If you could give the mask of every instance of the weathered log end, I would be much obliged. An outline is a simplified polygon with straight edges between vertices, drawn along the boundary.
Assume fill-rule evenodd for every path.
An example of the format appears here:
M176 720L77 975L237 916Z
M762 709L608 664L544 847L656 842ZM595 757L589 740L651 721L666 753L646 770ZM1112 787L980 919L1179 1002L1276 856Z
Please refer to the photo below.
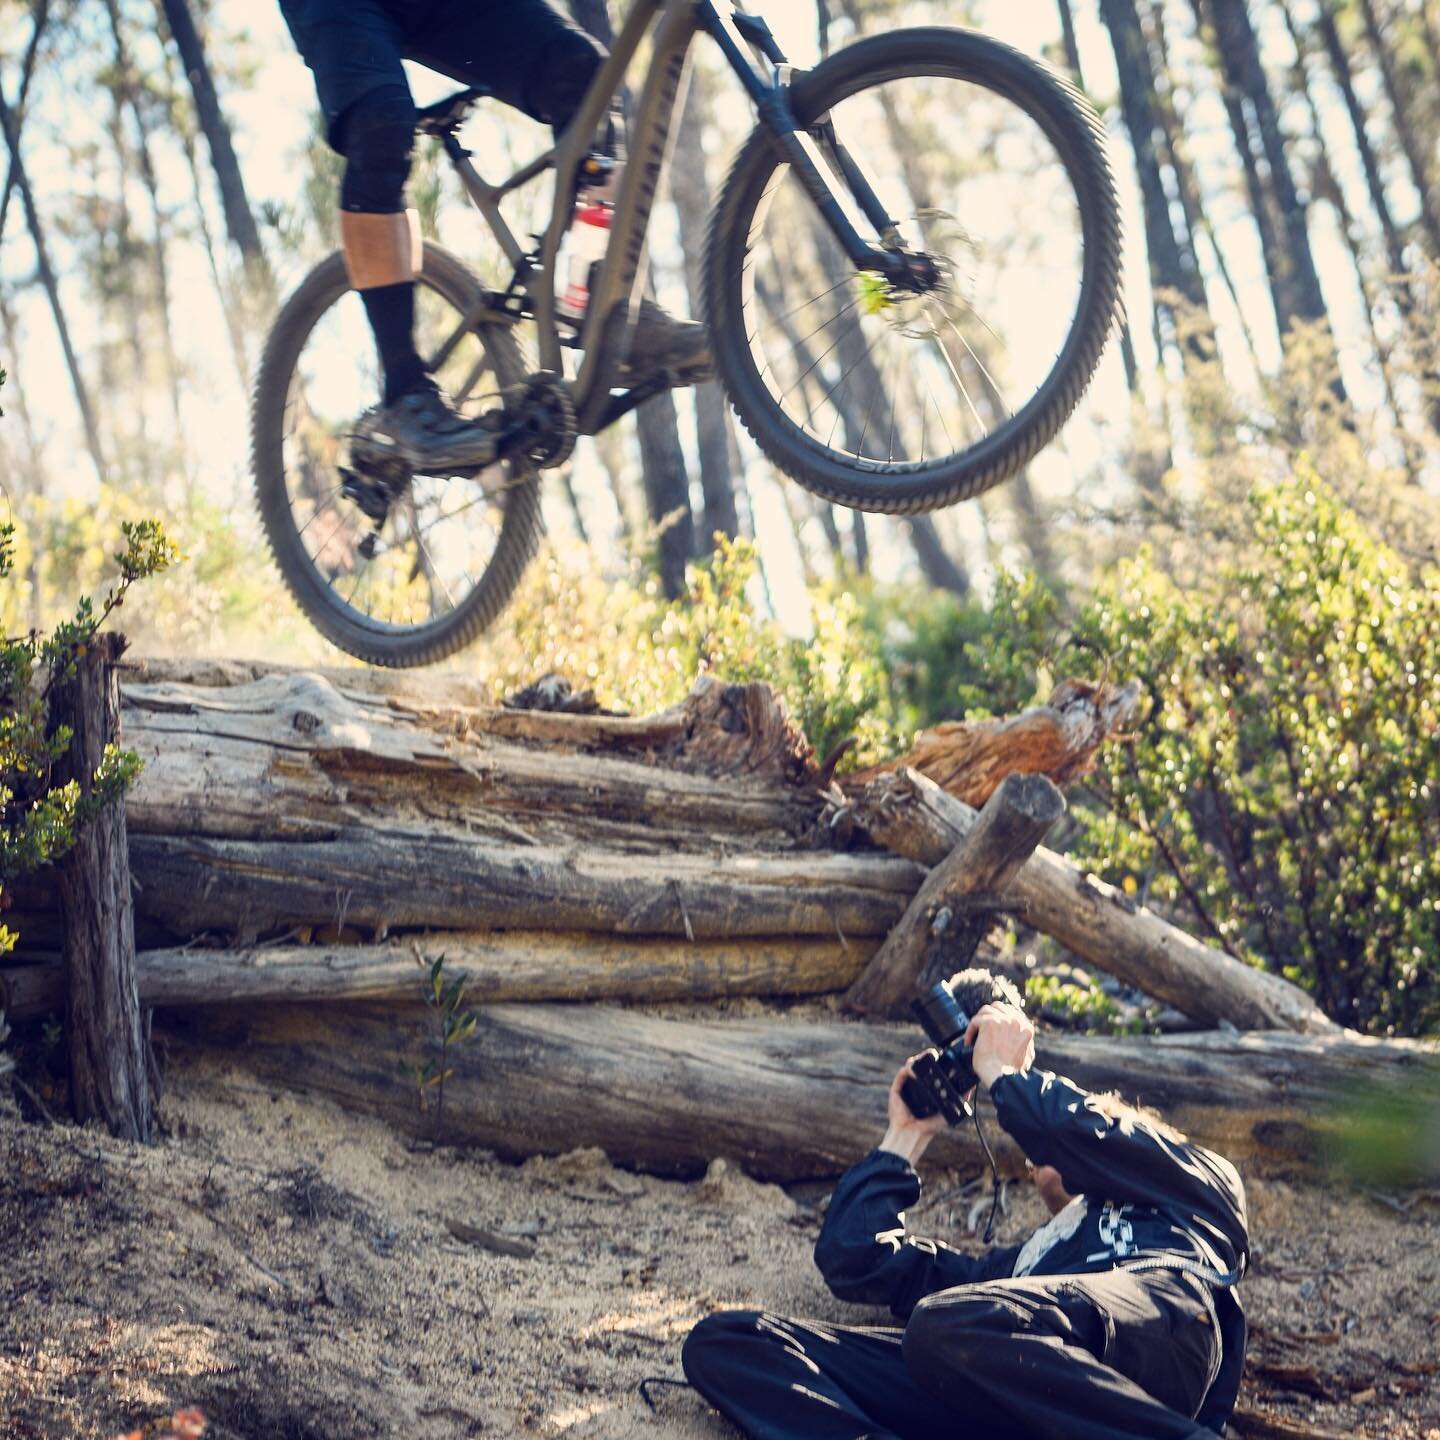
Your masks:
M854 772L846 780L850 788L866 785L881 774L909 766L930 778L948 793L975 807L982 806L1008 774L1039 774L1063 786L1090 772L1100 744L1130 723L1142 692L1137 680L1118 685L1068 679L1057 686L1047 702L1009 718L944 723L920 735L909 753L883 764Z
M973 827L930 872L908 909L845 998L847 1008L863 1014L902 1017L917 992L938 977L966 964L991 923L991 915L969 913L962 902L982 898L998 901L1067 805L1059 790L1046 776L1008 775L986 803Z
M814 784L816 773L812 747L787 713L783 698L768 683L728 684L702 674L683 705L690 724L675 758L687 768L713 775L757 777L788 785L803 786Z

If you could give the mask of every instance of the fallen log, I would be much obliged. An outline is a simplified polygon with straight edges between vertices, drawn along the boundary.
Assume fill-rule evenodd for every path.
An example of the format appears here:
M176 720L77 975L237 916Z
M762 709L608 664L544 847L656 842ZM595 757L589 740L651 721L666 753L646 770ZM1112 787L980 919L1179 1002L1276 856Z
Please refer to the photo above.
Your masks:
M523 841L605 839L651 848L741 841L750 850L788 846L812 825L823 802L806 780L805 746L768 686L729 687L703 680L672 720L607 717L480 709L410 710L310 672L281 672L225 687L132 683L124 691L123 733L147 766L129 800L131 832L241 839L323 839L356 824L440 826ZM537 719L555 722L543 746L534 743ZM595 734L601 720L610 727L607 737Z
M480 1009L474 1043L451 1052L445 1101L446 1139L515 1158L597 1144L619 1163L662 1174L699 1175L712 1157L727 1157L760 1178L785 1181L834 1175L870 1149L883 1130L888 1082L921 1037L914 1026L785 1020L708 1022L664 1018L606 1006L502 1005ZM1438 1084L1436 1053L1417 1043L1357 1037L1209 1032L1152 1038L1042 1037L1039 1062L1094 1090L1113 1089L1157 1107L1173 1122L1240 1163L1260 1159L1300 1168L1324 1161L1332 1132L1331 1105L1358 1082L1399 1095L1426 1078ZM210 1008L186 1013L183 1025L169 1027L172 1046L203 1045L278 1085L324 1094L340 1104L377 1113L418 1134L429 1129L400 1067L429 1055L430 1016L418 1005L402 1007L294 1006ZM946 1130L932 1150L935 1165L979 1165L980 1157L971 1127ZM1002 1145L1001 1161L1014 1174L1020 1157Z
M846 996L846 1007L861 1013L903 1018L918 991L968 964L994 915L965 916L964 901L979 898L993 901L1001 897L1038 844L1066 808L1062 794L1047 778L1037 775L1009 775L993 793L965 838L932 869L904 914Z
M983 806L1007 775L1017 773L1045 775L1061 787L1091 772L1099 745L1130 723L1142 692L1137 680L1122 685L1066 680L1057 686L1045 704L1029 708L1015 716L972 721L946 722L920 734L905 755L845 776L845 788L852 791L883 774L910 768L926 776L948 793L976 808Z
M1279 977L1263 972L1206 945L1042 846L1016 875L1009 893L1025 905L1025 923L1055 938L1099 968L1207 1024L1227 1021L1241 1029L1286 1029L1318 1033L1338 1029L1302 990ZM856 819L874 841L920 864L938 865L975 826L976 812L915 771L903 770L873 780L853 801Z
M244 1002L415 999L428 972L419 967L443 954L449 975L466 974L469 1003L550 1000L693 1000L751 996L802 996L829 992L857 973L876 948L874 937L730 940L698 940L612 937L588 933L509 931L480 932L446 931L377 945L308 943L235 950L197 947L142 951L135 957L139 996L144 1005L187 1006ZM0 1009L12 1020L32 1019L63 1005L63 974L58 964L22 965L0 971Z
M295 926L357 926L382 934L395 929L545 928L707 938L801 935L840 937L884 935L899 916L922 878L918 867L896 857L807 852L730 856L688 853L640 854L622 850L496 843L428 831L370 830L312 843L214 840L143 834L130 837L137 913L184 939L211 929L233 932L246 939Z

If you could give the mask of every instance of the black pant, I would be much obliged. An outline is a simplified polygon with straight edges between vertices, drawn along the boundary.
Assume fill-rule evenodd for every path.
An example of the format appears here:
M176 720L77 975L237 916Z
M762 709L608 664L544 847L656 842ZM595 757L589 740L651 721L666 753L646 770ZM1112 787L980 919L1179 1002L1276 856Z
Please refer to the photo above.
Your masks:
M377 90L408 89L401 59L409 59L465 84L487 86L501 100L559 129L570 120L603 56L603 49L544 0L280 0L281 8L299 50L312 71L332 145L344 152L341 119L357 101Z
M698 1391L754 1440L930 1440L1143 1440L1199 1440L1212 1435L1193 1421L1219 1365L1219 1339L1197 1281L1168 1272L1112 1273L1008 1280L944 1290L919 1302L904 1330L826 1325L753 1312L720 1312L699 1323L681 1352L686 1375Z

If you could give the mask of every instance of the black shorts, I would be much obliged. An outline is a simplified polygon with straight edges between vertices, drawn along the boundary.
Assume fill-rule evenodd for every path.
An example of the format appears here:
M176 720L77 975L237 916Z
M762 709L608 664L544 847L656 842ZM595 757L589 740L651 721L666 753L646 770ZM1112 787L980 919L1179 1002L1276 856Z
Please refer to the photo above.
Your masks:
M303 59L313 72L331 146L344 152L341 123L348 108L371 91L397 86L409 90L401 60L409 59L467 85L486 86L501 100L558 129L569 121L577 95L604 57L603 48L544 0L280 0L281 10Z

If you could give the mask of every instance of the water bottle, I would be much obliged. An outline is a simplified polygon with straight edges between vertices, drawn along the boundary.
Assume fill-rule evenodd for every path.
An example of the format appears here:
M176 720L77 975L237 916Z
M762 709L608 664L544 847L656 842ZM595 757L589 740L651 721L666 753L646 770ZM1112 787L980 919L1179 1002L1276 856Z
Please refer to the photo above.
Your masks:
M613 208L608 202L591 201L578 205L567 238L568 261L566 287L558 306L561 315L577 323L583 320L589 305L591 276L596 265L604 258L610 239Z

